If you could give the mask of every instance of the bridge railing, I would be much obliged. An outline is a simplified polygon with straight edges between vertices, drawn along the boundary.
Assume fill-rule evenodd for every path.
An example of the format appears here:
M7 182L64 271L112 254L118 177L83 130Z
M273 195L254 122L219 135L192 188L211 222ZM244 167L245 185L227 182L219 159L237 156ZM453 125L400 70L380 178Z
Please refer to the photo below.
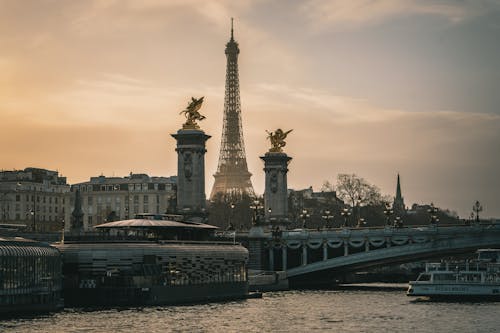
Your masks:
M349 237L354 236L358 237L365 236L373 236L404 235L427 234L451 234L467 232L482 231L486 229L500 229L500 223L482 223L467 225L460 224L440 225L430 225L424 226L420 225L400 227L400 228L391 226L379 227L349 228L340 228L322 229L318 231L317 229L302 229L286 230L281 232L280 238L291 239L300 238L298 239L311 238Z

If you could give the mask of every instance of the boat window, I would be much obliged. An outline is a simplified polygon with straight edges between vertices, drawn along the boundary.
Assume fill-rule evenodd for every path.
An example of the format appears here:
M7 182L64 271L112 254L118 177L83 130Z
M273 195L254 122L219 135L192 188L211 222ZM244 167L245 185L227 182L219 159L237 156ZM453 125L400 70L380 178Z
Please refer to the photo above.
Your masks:
M429 274L422 274L418 277L417 281L430 281L431 275Z
M480 260L491 261L495 261L497 260L499 251L480 251L478 254L478 259Z
M437 281L446 281L455 280L455 276L452 274L435 274L434 276L434 280Z

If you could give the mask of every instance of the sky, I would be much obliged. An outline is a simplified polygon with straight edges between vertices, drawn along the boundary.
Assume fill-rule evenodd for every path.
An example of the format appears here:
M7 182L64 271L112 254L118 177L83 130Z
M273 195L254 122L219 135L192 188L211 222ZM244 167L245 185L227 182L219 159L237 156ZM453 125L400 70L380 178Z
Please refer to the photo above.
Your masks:
M485 217L500 217L500 1L352 0L271 1L115 0L59 1L0 0L0 168L6 170L40 167L58 171L72 183L81 182L98 175L125 176L131 172L162 176L176 175L175 141L170 135L179 129L184 120L180 114L192 96L206 98L201 111L207 118L199 124L212 138L207 142L206 167L206 192L210 194L220 147L226 63L224 49L230 35L230 18L234 17L234 34L240 48L239 67L243 126L248 164L256 193L264 191L263 165L259 157L267 151L266 130L293 129L284 151L293 158L289 166L288 183L290 188L301 189L311 186L318 191L326 179L334 184L338 173L354 173L379 187L384 194L395 195L397 172L401 175L402 192L407 205L429 203L456 211L463 218L468 217L476 199L483 204Z

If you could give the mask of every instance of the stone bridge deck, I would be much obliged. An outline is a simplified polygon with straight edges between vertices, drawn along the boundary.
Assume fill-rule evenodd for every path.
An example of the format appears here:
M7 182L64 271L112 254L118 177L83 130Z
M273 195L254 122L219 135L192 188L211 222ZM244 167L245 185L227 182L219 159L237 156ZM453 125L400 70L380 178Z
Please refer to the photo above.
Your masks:
M446 255L469 252L479 248L500 247L500 223L482 224L452 226L427 226L396 228L390 227L381 228L339 229L323 230L319 231L305 230L284 231L277 235L266 234L265 248L268 253L267 263L270 270L286 270L288 278L306 278L320 274L336 272L348 272L384 264L394 264L441 257Z

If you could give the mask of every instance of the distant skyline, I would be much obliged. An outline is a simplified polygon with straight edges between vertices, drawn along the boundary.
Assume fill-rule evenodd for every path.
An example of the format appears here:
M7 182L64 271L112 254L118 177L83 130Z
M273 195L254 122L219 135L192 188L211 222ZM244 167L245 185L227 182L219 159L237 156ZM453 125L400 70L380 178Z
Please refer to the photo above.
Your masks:
M337 173L355 173L379 187L384 194L395 195L397 172L401 174L402 193L406 204L434 202L438 206L456 211L463 219L469 215L476 199L484 205L483 217L500 217L500 61L500 1L351 0L347 1L232 1L158 0L20 1L0 0L0 133L2 169L22 169L29 166L59 170L71 183L82 182L95 175L126 176L131 172L162 176L176 175L175 141L169 136L180 128L184 119L179 113L193 96L206 98L201 111L207 118L200 125L212 137L208 142L206 160L206 190L211 189L217 164L222 126L225 71L224 46L229 39L231 16L235 19L234 34L240 48L239 65L243 128L248 164L255 190L260 194L264 191L263 164L258 158L268 150L265 130L295 129L287 139L286 152L293 158L288 176L289 187L296 189L312 186L318 191L325 180L335 183Z

